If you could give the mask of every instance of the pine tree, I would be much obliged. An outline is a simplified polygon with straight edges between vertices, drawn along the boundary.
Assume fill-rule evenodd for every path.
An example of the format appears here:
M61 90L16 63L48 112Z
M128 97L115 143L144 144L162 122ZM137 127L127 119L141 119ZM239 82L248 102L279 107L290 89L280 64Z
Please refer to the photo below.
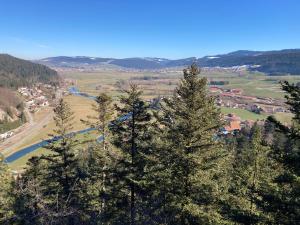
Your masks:
M4 161L4 157L0 154L0 205L0 224L9 224L9 222L13 216L13 210L12 206L13 202L12 189L12 181L13 183L12 175Z
M142 200L144 194L145 168L146 162L145 155L147 155L147 147L145 144L150 137L149 136L147 130L149 127L151 117L148 111L149 107L141 98L142 93L135 84L131 84L129 90L125 91L125 96L122 96L120 100L120 104L115 106L117 113L117 119L111 122L110 128L113 135L112 143L121 151L121 157L118 158L115 174L115 195L117 196L115 205L119 217L115 220L114 224L128 224L132 225L137 224L143 224L142 219L144 213L139 211L143 208Z
M25 172L17 182L16 189L15 211L17 216L17 220L19 224L82 224L84 216L81 209L81 199L83 190L80 187L81 178L78 172L78 161L75 154L75 148L78 143L72 132L73 114L69 106L62 98L54 109L55 114L54 119L56 126L53 134L49 135L53 138L46 147L49 151L49 154L36 157L31 159Z
M81 190L80 187L80 178L78 174L78 160L76 157L76 146L78 145L78 141L75 137L75 133L72 133L73 126L74 114L67 103L62 98L54 109L55 114L54 119L56 127L51 135L56 141L53 141L46 147L51 153L42 157L42 160L46 161L47 165L47 174L45 174L45 185L47 189L47 196L50 202L49 206L53 212L53 220L59 223L70 224L75 224L80 222L80 205L79 194Z
M274 157L280 169L280 173L266 189L261 194L263 198L263 209L267 212L273 213L274 221L278 224L299 224L300 218L300 194L299 190L300 184L300 163L299 165L300 157L300 88L296 85L283 82L282 85L282 89L289 95L286 95L287 103L290 107L291 112L294 114L292 127L288 127L283 125L273 117L268 118L269 122L273 123L276 129L275 134L278 138L274 138L274 142L272 148L273 157Z
M156 188L153 199L157 198L158 204L158 214L157 218L162 219L161 223L168 224L212 224L225 223L226 221L221 214L221 202L224 200L227 187L226 175L228 166L227 155L218 140L217 134L222 125L219 109L216 108L213 97L209 96L206 88L207 80L198 76L200 72L196 65L193 65L184 71L184 77L170 99L165 99L161 106L161 111L157 113L157 133L155 139L157 143L156 147L157 169L153 168Z
M91 221L97 222L102 224L106 213L105 213L108 203L110 183L110 173L113 167L114 159L115 155L110 143L109 123L113 115L112 98L102 92L95 100L96 104L93 105L93 109L96 115L88 116L88 120L81 120L87 125L95 129L97 133L97 139L92 141L89 145L88 151L84 151L84 155L82 158L83 163L87 165L84 170L86 178L85 182L86 196L86 204L85 208L90 211L91 217Z
M18 177L15 183L13 192L14 196L14 203L13 207L15 215L15 219L14 220L15 224L25 225L38 224L49 224L51 220L49 220L48 213L49 215L49 210L47 198L45 197L46 187L43 185L44 181L45 170L46 166L44 162L38 157L32 157L27 164L27 168L23 174L22 172L22 176Z
M94 111L96 115L90 116L91 115L87 116L88 120L82 120L82 122L93 128L95 128L97 132L97 134L101 135L101 144L103 151L103 152L107 152L109 141L109 130L108 126L110 121L111 120L113 115L112 102L112 98L106 94L102 93L98 96L97 96L95 100L96 104L93 104L93 111Z
M263 145L264 140L262 138L262 129L256 123L252 128L250 134L244 133L245 137L248 139L248 144L244 144L242 149L237 146L233 165L232 178L230 191L231 195L230 201L228 202L230 210L230 216L234 222L245 224L260 224L268 219L268 215L263 212L259 207L257 202L259 198L259 192L269 184L274 176L274 171L272 168L273 161L269 157L270 150L268 147Z

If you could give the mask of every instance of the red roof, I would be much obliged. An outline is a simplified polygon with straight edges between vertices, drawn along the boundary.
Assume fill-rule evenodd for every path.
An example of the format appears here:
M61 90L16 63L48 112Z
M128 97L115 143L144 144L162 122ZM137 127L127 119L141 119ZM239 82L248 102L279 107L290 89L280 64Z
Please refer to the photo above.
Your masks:
M240 121L236 120L232 120L234 121L230 121L229 125L224 127L226 131L228 131L241 130L240 123Z

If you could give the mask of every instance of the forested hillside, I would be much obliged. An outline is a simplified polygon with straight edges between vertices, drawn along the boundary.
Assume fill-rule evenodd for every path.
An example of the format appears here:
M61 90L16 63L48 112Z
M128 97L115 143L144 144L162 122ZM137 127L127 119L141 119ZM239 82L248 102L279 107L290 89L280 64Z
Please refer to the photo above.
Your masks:
M24 112L23 114L24 105L21 99L16 93L16 92L9 89L0 87L0 134L12 129L13 129L21 125L26 120L25 117Z
M56 141L50 141L47 147L48 154L31 158L21 175L14 179L3 159L0 156L0 223L12 225L145 225L235 225L270 224L297 225L300 220L300 171L299 167L300 153L300 88L287 82L282 83L282 88L287 94L287 102L293 114L293 125L289 128L270 116L264 125L256 123L251 127L245 127L240 133L225 135L219 131L225 124L212 96L207 92L207 79L199 76L200 70L194 65L186 69L172 97L163 99L158 110L154 110L141 97L142 91L133 83L120 98L117 104L113 104L112 98L105 93L100 93L95 99L94 106L95 116L88 116L83 122L93 129L102 139L87 138L83 139L71 132L74 121L74 115L67 103L62 98L54 109L56 126L52 135Z
M58 82L58 76L57 72L51 69L46 66L30 62L31 61L22 60L6 54L0 54L0 87L16 88L22 86L30 86L37 82L43 82L47 83L52 82Z

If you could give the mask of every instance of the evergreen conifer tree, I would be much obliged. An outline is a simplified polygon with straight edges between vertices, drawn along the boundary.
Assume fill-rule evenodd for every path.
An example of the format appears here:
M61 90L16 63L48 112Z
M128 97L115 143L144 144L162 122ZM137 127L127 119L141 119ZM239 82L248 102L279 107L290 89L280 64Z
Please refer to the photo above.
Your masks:
M282 89L287 93L286 98L291 111L294 115L291 127L285 126L278 121L273 117L268 118L269 122L273 123L276 129L275 132L276 137L273 144L272 149L273 156L277 162L277 166L280 170L279 174L268 187L261 194L263 197L263 209L267 212L273 213L274 221L278 224L299 224L300 218L300 150L300 87L296 85L286 82L282 82Z
M46 148L52 153L43 156L40 158L47 163L46 173L44 179L45 183L43 184L47 189L47 197L49 201L49 208L54 211L52 213L54 223L62 224L75 224L80 223L81 217L80 192L82 191L80 187L80 178L78 171L78 160L76 156L76 146L78 145L78 141L75 137L75 133L72 133L74 118L74 114L67 103L62 98L54 109L55 114L54 119L56 127L53 131L55 133L50 135L55 140L50 142Z
M13 192L14 196L14 203L13 207L15 215L15 219L14 220L15 224L25 225L40 224L47 224L51 223L51 211L53 211L49 209L47 198L44 196L47 191L47 187L45 185L44 176L46 173L45 169L46 169L45 163L38 157L31 157L28 162L26 170L22 174L22 176L18 177L15 183Z
M113 224L128 224L132 225L139 224L143 224L143 203L142 199L145 194L145 177L146 157L148 148L146 144L149 139L148 129L149 127L151 116L149 112L149 107L141 98L142 93L135 84L131 84L129 90L125 91L125 95L121 97L120 104L116 104L115 108L117 112L117 118L111 123L110 128L113 135L112 144L121 151L121 156L117 159L118 161L115 169L114 186L116 214L114 215L118 215Z
M274 176L274 170L272 169L273 163L269 155L270 151L268 147L263 145L264 140L262 138L262 130L259 125L255 124L249 133L244 133L245 137L248 143L246 143L241 146L237 145L234 158L231 185L230 191L231 195L230 201L228 202L230 210L230 216L234 222L244 224L260 224L268 219L268 215L263 212L259 207L257 202L259 198L259 192L269 184Z
M225 200L227 189L228 156L218 139L217 133L222 126L222 122L219 109L215 105L214 98L208 95L206 78L199 78L200 69L195 65L193 65L184 71L184 77L180 82L179 86L175 89L173 96L168 99L166 97L161 105L161 111L157 113L157 128L155 165L153 179L155 180L156 190L153 197L158 203L158 208L157 217L162 224L221 224L226 223L226 219L222 216L221 202Z
M93 111L96 113L92 116L88 116L88 120L81 120L90 127L95 128L97 135L97 139L92 141L82 157L83 164L87 164L84 168L84 172L86 178L84 182L86 193L86 205L85 207L91 215L91 220L94 224L98 223L103 224L106 219L105 219L107 204L109 204L110 182L111 172L114 166L113 164L115 155L110 143L110 139L109 124L114 112L113 113L112 98L104 93L99 94L95 99L96 104L93 105Z
M80 187L80 177L78 171L77 159L75 155L75 146L78 144L72 132L73 114L67 103L62 98L54 109L55 114L54 119L56 126L54 130L54 134L50 135L52 139L46 147L49 151L49 154L39 157L35 157L31 159L25 172L17 182L16 190L15 211L17 215L17 221L21 224L82 224L84 216L82 215L81 204L82 190Z
M12 204L13 206L12 186L13 178L12 180L12 175L4 161L4 157L0 154L0 224L9 224L10 219L13 217L13 211Z

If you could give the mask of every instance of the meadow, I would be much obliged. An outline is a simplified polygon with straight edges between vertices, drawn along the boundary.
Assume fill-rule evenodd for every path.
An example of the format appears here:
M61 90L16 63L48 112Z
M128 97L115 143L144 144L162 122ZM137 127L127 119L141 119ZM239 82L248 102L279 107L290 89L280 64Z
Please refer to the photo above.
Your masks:
M155 72L135 72L113 71L106 71L79 72L75 71L62 73L64 77L77 80L77 85L80 90L95 96L100 92L110 93L113 97L120 95L120 89L125 88L128 83L131 82L139 84L144 93L144 97L148 99L159 95L163 96L172 94L172 93L182 75L182 70L173 71ZM281 89L279 82L285 80L294 83L300 82L300 76L268 76L264 74L244 71L240 72L226 71L207 71L203 70L200 76L207 77L209 81L229 81L229 84L223 85L222 88L239 88L243 89L243 94L245 95L261 97L268 97L280 99L284 99L284 94Z
M109 93L116 101L122 93L121 89L127 89L129 82L137 83L144 92L143 97L149 99L159 96L167 96L171 95L179 80L182 75L182 71L150 72L138 72L112 71L109 70L105 71L79 72L81 71L64 72L62 75L66 78L76 80L76 85L80 91L96 96L101 92ZM280 76L272 77L257 73L242 72L206 71L202 71L201 76L205 76L211 81L221 81L219 80L229 81L229 84L222 86L224 88L239 88L243 89L245 95L283 99L284 95L280 88L279 81L283 80L287 80L291 82L300 82L300 76ZM68 95L64 98L70 105L75 117L73 130L75 131L87 128L79 119L85 119L87 115L93 115L92 107L93 101L89 99L81 97ZM28 139L14 150L15 151L28 146L41 140L49 138L48 134L52 133L55 126L52 119L47 125L32 133ZM265 119L268 115L266 114L257 114L241 109L237 109L222 107L221 112L225 114L233 113L245 120L253 120L253 121ZM46 149L41 148L36 151L29 154L14 162L9 165L12 169L17 170L22 169L30 157L48 153ZM274 116L284 123L290 123L291 115L286 113L278 113ZM48 109L39 112L35 114L35 120L38 121L45 117L52 109Z

